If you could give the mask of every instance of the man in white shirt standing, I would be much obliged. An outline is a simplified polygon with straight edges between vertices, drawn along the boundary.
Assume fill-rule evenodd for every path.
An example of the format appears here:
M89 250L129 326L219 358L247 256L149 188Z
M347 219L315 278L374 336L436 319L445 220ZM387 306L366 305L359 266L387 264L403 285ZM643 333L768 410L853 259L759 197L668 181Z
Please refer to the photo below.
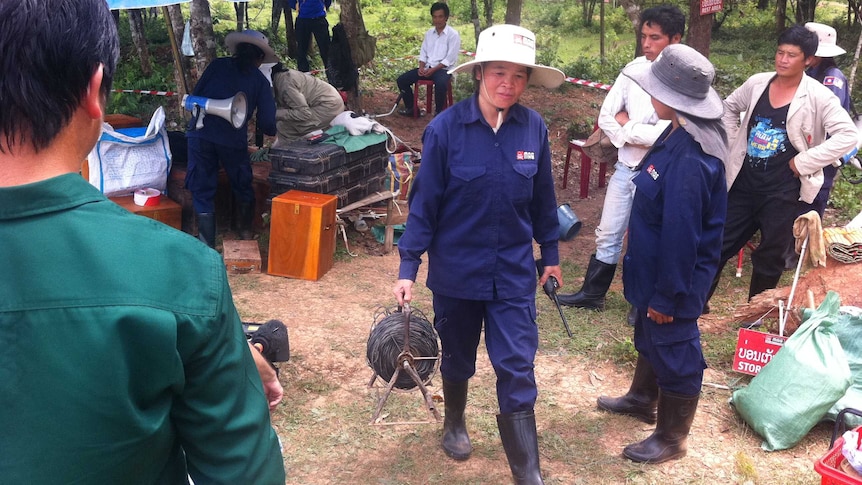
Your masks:
M431 5L430 11L432 18L433 27L426 32L420 51L419 60L419 67L403 73L397 80L397 84L403 99L404 107L399 113L406 116L413 116L413 109L414 95L412 87L419 79L434 80L435 116L444 108L451 75L447 71L457 64L460 47L460 34L447 24L450 13L449 7L446 3L438 2Z
M628 224L635 188L632 181L637 173L637 167L655 141L668 126L668 121L659 119L651 102L651 97L629 78L620 73L603 102L598 119L598 125L619 150L614 172L609 181L604 201L600 224L596 229L596 252L591 256L582 288L577 293L559 295L560 304L596 310L604 310L605 296L613 279L622 250L623 240ZM675 5L661 5L644 10L641 15L640 38L643 55L630 62L626 67L638 65L647 70L666 46L681 42L685 27L685 16ZM630 311L629 320L634 316Z

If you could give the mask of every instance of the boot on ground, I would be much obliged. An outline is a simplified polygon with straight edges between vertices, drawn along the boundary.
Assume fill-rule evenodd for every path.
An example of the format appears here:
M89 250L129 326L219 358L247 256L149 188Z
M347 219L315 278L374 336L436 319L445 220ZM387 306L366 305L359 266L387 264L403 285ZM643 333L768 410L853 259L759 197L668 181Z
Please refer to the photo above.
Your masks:
M254 233L252 228L255 208L253 202L242 202L239 207L239 238L242 240L254 240Z
M462 461L468 459L472 451L472 445L467 431L464 417L468 390L468 382L452 383L443 378L443 389L445 410L442 446L447 455L456 460Z
M539 463L539 455L535 417L533 410L497 415L497 421L501 439L514 480L516 485L543 485Z
M613 278L617 265L604 263L596 259L595 254L593 254L590 259L584 282L581 289L577 293L571 294L559 294L558 297L560 304L573 307L600 310L604 310L605 297Z
M634 375L629 391L623 396L614 398L612 397L602 396L597 399L597 404L599 408L612 413L628 415L648 424L654 424L657 420L657 407L659 392L655 374L651 364L644 356L639 354Z
M641 463L656 464L684 457L687 453L687 440L693 421L700 395L687 396L660 390L658 404L658 418L655 431L643 441L626 446L623 451L623 455L630 460Z
M198 239L205 243L211 248L215 248L216 222L214 213L197 213Z

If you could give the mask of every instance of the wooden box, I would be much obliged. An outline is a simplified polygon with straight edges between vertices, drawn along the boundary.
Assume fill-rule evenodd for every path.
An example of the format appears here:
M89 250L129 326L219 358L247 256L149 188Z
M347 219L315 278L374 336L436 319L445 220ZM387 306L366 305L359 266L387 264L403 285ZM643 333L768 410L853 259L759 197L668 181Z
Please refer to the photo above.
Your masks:
M261 260L260 249L257 241L253 240L223 240L223 257L227 272L233 274L261 273Z
M268 274L310 280L318 280L333 266L335 249L337 196L291 190L272 199L272 208L268 263Z
M141 206L134 204L133 195L126 196L110 197L109 199L117 204L133 213L147 217L162 222L181 231L182 223L182 209L179 204L164 195L160 197L159 205L153 206Z

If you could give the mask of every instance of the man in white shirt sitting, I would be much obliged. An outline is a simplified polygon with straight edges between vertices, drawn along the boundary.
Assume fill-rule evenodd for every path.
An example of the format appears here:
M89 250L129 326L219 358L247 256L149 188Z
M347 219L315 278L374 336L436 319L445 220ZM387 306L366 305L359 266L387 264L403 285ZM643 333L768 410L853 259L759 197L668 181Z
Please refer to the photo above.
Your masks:
M413 116L414 93L412 87L419 79L434 80L435 115L445 107L446 96L451 76L448 74L448 70L457 64L460 47L460 37L457 31L447 25L450 12L447 3L437 2L431 5L430 11L432 18L433 27L426 32L420 51L419 60L419 67L403 73L396 81L404 102L404 108L398 112L406 116Z

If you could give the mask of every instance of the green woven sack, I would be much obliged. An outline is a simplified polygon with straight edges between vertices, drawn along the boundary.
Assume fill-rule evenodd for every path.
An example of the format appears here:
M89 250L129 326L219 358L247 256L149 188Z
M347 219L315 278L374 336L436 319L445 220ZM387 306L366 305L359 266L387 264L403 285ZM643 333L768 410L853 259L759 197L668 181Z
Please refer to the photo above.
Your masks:
M832 326L838 317L839 299L836 293L830 291L819 308L807 314L807 318L772 359L751 381L749 385L732 393L731 403L742 418L764 441L761 446L766 452L794 447L845 393L851 384L851 373L847 359Z

